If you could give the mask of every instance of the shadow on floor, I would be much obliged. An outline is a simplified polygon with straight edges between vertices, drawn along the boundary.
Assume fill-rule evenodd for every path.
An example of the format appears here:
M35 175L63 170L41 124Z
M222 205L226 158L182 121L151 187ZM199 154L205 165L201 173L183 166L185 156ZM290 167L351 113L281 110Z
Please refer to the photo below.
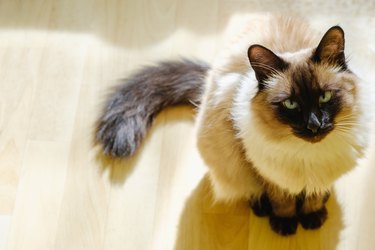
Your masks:
M289 237L283 237L276 234L270 229L267 218L261 218L255 217L249 208L247 202L241 202L234 204L213 204L210 185L208 176L205 176L187 200L179 222L177 240L175 244L175 250L194 249L198 250L221 249L234 249L238 250L243 249L281 250L285 249L292 250L296 249L307 250L330 250L335 249L338 243L340 232L343 226L341 217L342 213L334 195L333 194L327 204L329 214L329 218L323 227L319 230L307 231L299 227L296 235Z
M96 160L100 163L102 173L103 172L110 170L110 179L112 184L116 184L123 185L126 180L132 173L136 167L139 162L146 145L150 142L152 136L158 129L162 129L166 125L172 125L178 122L194 122L195 110L191 106L187 106L182 105L182 106L167 108L160 113L156 118L152 126L148 132L144 140L141 145L133 156L125 159L113 158L107 155L103 155L99 145L96 156Z

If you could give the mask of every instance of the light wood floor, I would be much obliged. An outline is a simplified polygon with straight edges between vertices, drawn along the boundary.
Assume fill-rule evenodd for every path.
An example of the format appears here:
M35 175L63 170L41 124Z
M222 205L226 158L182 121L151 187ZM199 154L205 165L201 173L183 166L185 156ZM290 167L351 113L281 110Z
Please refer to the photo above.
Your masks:
M360 67L370 78L374 62L375 36L368 29L374 27L374 5L369 1L359 1L358 6L350 5L351 1L332 2L320 1L287 1L282 5L276 0L259 1L237 0L112 0L63 0L59 1L37 0L24 1L0 0L0 250L42 250L121 249L132 250L155 249L204 249L281 249L317 250L322 249L374 249L375 217L375 203L371 200L375 189L373 178L375 171L365 159L355 171L337 183L337 196L329 200L329 219L321 230L305 231L300 228L294 237L280 237L270 230L267 220L254 217L245 203L228 205L212 204L210 187L207 181L206 170L195 147L193 122L194 111L187 107L168 109L159 116L147 139L136 156L128 160L113 161L100 155L92 145L92 128L105 97L116 81L143 64L166 58L181 56L200 58L210 62L219 50L226 24L236 15L267 10L299 13L324 28L340 23L347 27L348 40L351 45L353 62L360 61L357 57L365 58L367 67Z

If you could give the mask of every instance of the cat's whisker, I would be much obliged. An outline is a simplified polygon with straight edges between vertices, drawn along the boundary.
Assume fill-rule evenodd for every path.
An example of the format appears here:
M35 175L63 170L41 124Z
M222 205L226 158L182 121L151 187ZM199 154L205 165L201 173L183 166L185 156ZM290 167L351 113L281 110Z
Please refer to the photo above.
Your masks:
M336 125L336 127L340 128L344 128L352 130L355 128L356 128L356 126L347 124L342 124L344 125Z
M272 74L276 75L280 75L280 72L278 71L274 68L268 65L261 63L257 62L253 62L252 64L253 66L265 69L270 70Z
M269 65L263 63L257 62L252 62L252 65L257 67L261 67L265 69L268 69L274 72L278 72L276 69Z
M355 119L357 118L357 116L353 114L349 114L344 116L338 116L340 117L336 118L341 120L350 118Z
M339 122L346 122L344 121L351 122L355 122L358 120L356 119L340 119L336 121Z
M339 135L339 138L343 139L345 138L349 138L347 137L352 138L353 136L353 134L347 131L337 130L336 133L336 135Z
M339 132L338 131L347 133L352 134L352 131L339 129L335 131Z
M339 122L348 121L352 121L355 122L359 120L355 117L347 117L343 118L341 117L335 121Z
M357 115L352 113L344 115L342 115L338 116L341 118L354 117L358 116Z
M336 129L335 131L342 134L349 135L353 135L352 131L343 129Z
M356 127L349 125L344 125L340 126L336 126L336 128L345 129L351 131L355 130Z
M339 121L344 120L357 120L357 117L353 116L349 116L345 117L339 117L338 119Z
M357 115L352 113L351 114L341 115L338 116L339 120L340 119L351 117L353 118L357 117Z
M339 132L347 134L351 134L351 132L346 130L336 130L336 132Z
M352 130L354 126L350 124L335 124L335 128L346 128Z
M341 124L336 124L336 126L343 126L354 127L360 125L356 123L339 123Z
M354 130L350 127L344 126L336 126L335 130L336 129L339 129L351 131Z
M338 120L340 121L336 121L336 124L359 124L357 120Z

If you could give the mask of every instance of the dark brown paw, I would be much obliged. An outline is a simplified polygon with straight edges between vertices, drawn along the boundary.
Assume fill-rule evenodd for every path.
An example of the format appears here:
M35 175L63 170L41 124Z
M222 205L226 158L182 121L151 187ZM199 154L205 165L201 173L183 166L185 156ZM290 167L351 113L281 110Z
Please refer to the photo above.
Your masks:
M254 201L255 202L251 203L251 207L255 215L259 217L264 217L270 215L272 212L272 207L269 199L267 195L265 194L264 194L259 198L261 199Z
M327 218L327 210L324 206L323 208L315 212L310 213L306 214L301 213L299 216L299 220L303 228L308 229L317 229L321 227L323 225Z
M298 224L298 220L297 217L280 217L273 215L271 215L269 219L269 222L271 227L273 231L283 236L286 236L295 234L297 229Z

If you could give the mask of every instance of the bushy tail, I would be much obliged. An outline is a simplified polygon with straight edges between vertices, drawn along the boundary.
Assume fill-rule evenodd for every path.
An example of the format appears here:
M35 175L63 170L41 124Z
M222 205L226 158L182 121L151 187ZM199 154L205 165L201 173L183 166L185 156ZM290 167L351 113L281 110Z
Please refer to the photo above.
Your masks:
M101 143L105 154L109 154L116 157L124 157L131 156L136 150L142 141L154 118L162 109L168 106L193 103L199 104L203 88L205 75L209 69L208 65L202 62L183 60L178 61L170 61L162 62L154 66L145 67L129 77L119 86L109 98L104 111L97 123L96 134L96 142Z

